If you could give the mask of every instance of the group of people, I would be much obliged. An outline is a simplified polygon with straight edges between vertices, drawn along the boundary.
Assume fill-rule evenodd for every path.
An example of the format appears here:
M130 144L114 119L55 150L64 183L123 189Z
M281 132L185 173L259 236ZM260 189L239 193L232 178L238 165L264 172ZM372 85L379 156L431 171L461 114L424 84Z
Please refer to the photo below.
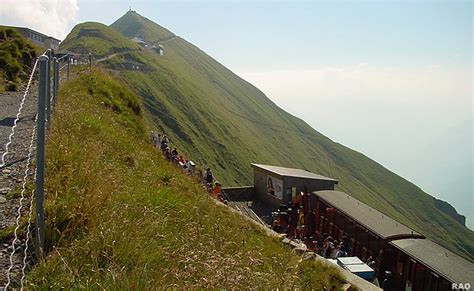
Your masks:
M225 204L227 204L227 200L225 199L221 184L217 181L214 182L214 175L211 169L207 168L203 176L203 183L205 186L208 193L214 198Z
M293 239L297 239L303 241L312 249L320 255L326 258L334 259L347 256L351 253L351 241L345 236L341 237L339 241L336 240L328 234L310 233L307 227L310 223L310 217L306 217L304 213L308 213L309 203L309 196L308 192L305 188L304 191L292 196L292 200L288 205L282 204L277 211L272 213L273 220L272 229L278 232L287 234L288 238Z
M186 173L191 176L196 176L196 166L194 162L185 158L182 154L181 156L175 146L172 150L171 147L169 138L165 135L158 134L152 131L150 133L150 137L155 147L160 149L164 158L182 169ZM205 188L210 195L223 203L227 204L227 201L224 197L222 189L222 185L217 181L214 182L215 178L213 173L211 169L207 168L205 172L199 171L198 176L205 187Z
M305 195L309 195L304 191L298 195L294 195L291 202L287 205L281 204L277 211L272 213L273 221L272 228L276 231L282 233L286 233L290 239L296 239L305 240L307 235L306 230L307 219L305 216L306 211L305 210L306 205L305 200Z
M327 234L324 234L319 237L316 246L317 253L324 257L328 259L335 259L340 257L344 257L348 256L351 250L351 244L349 240L346 236L343 236L339 242Z
M175 147L171 150L169 138L165 135L158 134L152 131L150 134L152 140L155 147L160 149L165 159L180 167L184 172L191 176L195 174L195 165L193 161L187 159L182 155L179 154L177 148Z

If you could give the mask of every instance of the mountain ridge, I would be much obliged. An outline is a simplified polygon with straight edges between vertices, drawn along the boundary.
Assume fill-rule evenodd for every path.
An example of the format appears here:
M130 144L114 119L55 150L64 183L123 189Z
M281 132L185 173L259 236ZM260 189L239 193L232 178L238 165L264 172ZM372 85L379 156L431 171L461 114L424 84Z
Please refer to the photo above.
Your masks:
M119 71L122 78L142 99L149 118L156 126L156 130L169 135L176 146L185 150L186 155L200 163L214 168L220 180L229 185L245 184L251 182L250 162L262 163L301 168L335 178L340 181L338 189L346 192L470 260L474 258L474 234L449 215L441 211L436 207L434 198L423 192L420 188L365 156L331 140L318 132L301 119L285 112L253 85L241 78L198 48L179 37L164 44L164 57L145 49L128 51L105 62L106 66ZM156 24L144 20L137 24L140 15L134 12L128 12L110 26L120 32L128 25L135 27L135 32L148 31L142 35L123 34L130 38L141 37L147 42L157 41L169 31ZM128 64L132 63L147 70L130 70ZM144 23L154 27L137 28ZM74 52L74 44L67 47ZM92 43L88 49L95 50Z

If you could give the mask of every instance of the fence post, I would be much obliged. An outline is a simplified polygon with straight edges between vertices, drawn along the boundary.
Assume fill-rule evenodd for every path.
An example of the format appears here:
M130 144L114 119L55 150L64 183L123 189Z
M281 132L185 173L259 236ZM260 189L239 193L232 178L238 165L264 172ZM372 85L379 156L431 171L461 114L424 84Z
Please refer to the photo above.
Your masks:
M37 136L37 159L36 182L36 252L38 259L43 258L44 244L44 179L45 157L45 113L46 100L49 99L47 94L48 92L47 87L48 81L48 69L49 61L46 55L39 56L39 84L38 107Z
M67 80L69 80L70 70L70 56L68 52L66 59L67 59Z
M59 84L59 63L56 57L55 57L53 62L54 66L54 70L53 89L53 99L54 105L55 107L57 103Z
M93 54L89 53L89 71L91 74L92 70L92 55Z
M47 62L47 71L46 76L47 82L46 80L47 87L46 92L47 96L46 101L46 120L49 124L50 116L50 110L51 106L50 102L51 94L51 58L52 56L51 49L48 49L46 53L47 57L48 57Z

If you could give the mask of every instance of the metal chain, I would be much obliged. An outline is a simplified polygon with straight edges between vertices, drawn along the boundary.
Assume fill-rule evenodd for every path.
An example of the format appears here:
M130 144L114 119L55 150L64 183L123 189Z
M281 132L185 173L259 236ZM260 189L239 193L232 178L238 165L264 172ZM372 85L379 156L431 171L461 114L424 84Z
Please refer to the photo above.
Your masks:
M59 58L57 58L57 61L59 61L63 59L69 55L67 54L65 54Z
M27 263L26 264L27 257L29 238L30 238L31 226L33 207L33 200L35 196L35 189L31 190L30 204L28 218L28 224L27 228L25 244L23 261L22 274L21 282L21 286L20 290L24 290L24 283L26 276L25 271ZM35 173L33 181L34 180L36 180L36 171L35 169Z
M18 237L17 232L20 227L21 211L23 207L23 201L25 198L26 185L28 180L30 164L32 160L34 144L34 139L36 131L37 125L37 121L38 115L35 116L35 122L31 134L29 149L27 161L22 184L21 197L19 202L19 206L17 211L16 226L14 230L14 239L12 243L12 250L10 254L10 265L7 271L7 282L5 286L4 285L4 290L8 290L7 289L11 282L10 273L13 268L14 263L13 262L13 257L16 251L16 246L14 245L18 242Z
M14 120L14 124L12 128L6 144L5 145L5 151L2 155L1 159L0 168L1 169L6 166L5 165L5 159L9 152L9 147L15 134L15 130L21 114L22 109L29 91L38 62L38 58L34 63L33 69L31 73L21 102L18 111L16 115L16 119Z

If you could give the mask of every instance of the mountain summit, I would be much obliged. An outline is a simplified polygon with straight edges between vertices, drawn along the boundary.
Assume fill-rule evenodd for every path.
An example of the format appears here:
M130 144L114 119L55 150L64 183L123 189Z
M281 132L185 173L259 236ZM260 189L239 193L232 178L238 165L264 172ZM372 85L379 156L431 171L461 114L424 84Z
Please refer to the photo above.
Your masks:
M166 39L171 38L175 36L173 33L148 19L140 15L134 11L130 10L123 16L114 22L111 26L121 33L125 36L130 38L137 37L141 38L145 41L149 43L154 43Z
M195 46L135 12L130 11L111 25L112 29L122 34L119 54L116 49L100 55L109 57L103 61L106 67L119 71L124 81L141 97L149 118L160 132L169 136L174 145L185 150L184 154L199 163L213 168L219 180L227 185L239 185L250 184L252 180L250 162L301 168L340 180L338 188L419 232L427 237L469 259L474 259L474 233L460 223L459 214L443 210L447 207L439 207L436 199L424 192L418 187L363 155L331 140L319 133L302 120L284 111L251 84L242 79ZM79 31L91 23L77 25L64 42L65 48L74 52L86 49L98 53L98 47L84 35L81 41L74 39ZM160 44L164 50L163 57L151 48ZM111 28L94 23L96 31L105 31ZM141 44L140 50L133 48L138 39ZM113 40L108 39L109 45L114 48Z

